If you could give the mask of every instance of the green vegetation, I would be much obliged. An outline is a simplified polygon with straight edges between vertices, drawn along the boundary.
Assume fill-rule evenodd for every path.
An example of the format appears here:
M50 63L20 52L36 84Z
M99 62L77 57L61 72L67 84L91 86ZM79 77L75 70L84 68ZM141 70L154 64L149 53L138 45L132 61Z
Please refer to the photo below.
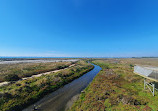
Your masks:
M75 66L62 70L56 73L48 74L50 75L45 75L38 77L32 78L25 80L19 81L8 86L6 86L0 87L0 110L5 111L17 111L21 110L25 107L33 103L41 98L45 95L51 92L56 90L62 86L70 82L76 78L80 77L80 76L89 71L92 69L93 69L93 65L90 64L83 61L78 61L75 65Z
M16 81L20 79L18 76L19 75L13 74L9 74L11 75L6 75L4 79L7 81Z
M56 62L52 62L50 63L27 63L11 64L0 64L0 82L5 81L14 81L24 77L29 77L36 74L43 73L49 71L57 70L58 69L62 69L67 67L73 63L71 62L60 62L54 63Z
M90 85L85 89L84 93L81 93L80 97L73 105L70 110L71 111L157 111L158 109L158 93L157 91L154 98L149 90L144 90L143 77L140 76L133 73L133 60L131 63L127 58L128 62L124 59L119 59L118 58L117 63L115 59L105 59L107 60L101 59L103 60L96 60L92 62L102 67L102 69L94 79Z

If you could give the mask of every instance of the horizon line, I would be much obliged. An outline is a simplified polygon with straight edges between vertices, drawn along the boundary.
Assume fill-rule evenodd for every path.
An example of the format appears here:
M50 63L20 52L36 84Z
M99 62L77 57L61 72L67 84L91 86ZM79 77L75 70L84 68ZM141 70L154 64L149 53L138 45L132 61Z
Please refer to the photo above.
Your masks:
M83 57L72 57L74 56L70 57L65 57L67 56L63 57L53 57L39 56L0 56L0 58L158 58L158 56L137 56L125 57L121 56L123 57L85 57L87 56Z

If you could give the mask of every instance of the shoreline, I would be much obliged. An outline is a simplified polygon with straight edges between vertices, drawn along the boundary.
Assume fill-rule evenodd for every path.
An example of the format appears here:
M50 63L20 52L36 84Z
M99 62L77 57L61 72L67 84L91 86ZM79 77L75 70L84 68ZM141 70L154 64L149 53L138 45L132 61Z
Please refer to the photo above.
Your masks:
M7 110L13 110L20 111L28 107L36 102L37 102L43 98L45 96L55 91L60 88L65 86L66 84L70 83L76 79L80 77L90 71L94 68L94 66L89 64L90 65L86 64L87 65L83 64L82 63L82 67L79 72L75 72L73 75L71 74L73 70L71 70L72 68L70 68L68 75L69 76L65 76L66 78L60 79L60 81L52 81L52 79L50 79L51 80L46 82L50 82L49 84L45 84L44 82L44 85L42 81L42 84L40 84L45 86L39 87L41 86L37 86L36 89L32 90L30 93L30 95L27 91L26 94L28 93L29 95L27 96L25 101L17 103L16 102L10 107L9 108L10 104L10 103L7 102L5 106L4 105L4 108L2 104L2 109ZM43 80L45 78L49 79L47 78L51 77L54 78L54 77L56 78L61 77L59 76L64 77L64 76L64 75L62 76L61 75L57 73L57 75L56 76L52 75L45 76L41 78L41 77L38 79L29 79L30 82L29 82L25 81L28 82L26 83L28 88L31 87L29 88L33 87L31 85L30 87L28 83L34 84L35 83L37 82L35 81ZM77 66L73 68L74 69L77 70L78 66L77 68L78 65L75 65ZM14 101L19 101L18 97L17 99L16 97ZM9 87L15 87L13 86L17 84L13 84L13 85ZM19 84L23 84L24 80L23 82L20 81L21 83ZM5 89L7 90L7 86L9 88L7 85ZM19 93L17 94L21 95L21 93ZM12 100L11 98L10 100ZM43 89L44 88L46 89ZM4 91L5 93L5 90ZM35 92L37 93L34 93Z
M22 111L31 111L26 109L30 107L33 105L37 102L44 98L46 96L50 96L48 95L56 91L62 87L64 87L66 85L79 78L90 71L94 69L94 65L93 67L84 72L80 75L78 76L80 77L75 77L70 81L67 83L62 82L60 86L55 88L56 89L51 90L48 92L43 96L40 96L42 97L37 99L37 101L36 99L34 103L29 104L22 109ZM37 106L38 106L38 105L37 104ZM32 108L31 107L31 109L32 109Z

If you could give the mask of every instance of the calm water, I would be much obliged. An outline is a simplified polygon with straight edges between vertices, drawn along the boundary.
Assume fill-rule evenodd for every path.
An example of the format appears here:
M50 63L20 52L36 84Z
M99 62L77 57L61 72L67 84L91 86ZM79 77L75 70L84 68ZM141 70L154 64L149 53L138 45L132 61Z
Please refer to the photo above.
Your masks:
M93 79L96 75L101 69L99 66L95 65L94 64L94 69L80 77L81 78L76 79L70 83L61 88L50 94L46 96L42 99L36 103L23 110L24 111L31 111L33 109L34 105L38 106L39 107L38 110L41 111L64 111L69 100L70 102L71 98L78 94L80 94L82 90L86 88L88 85Z
M20 60L6 61L0 61L0 64L11 64L24 63L42 63L55 62L74 62L80 60L78 59L71 59L65 60L59 59L61 60L55 59L57 60Z

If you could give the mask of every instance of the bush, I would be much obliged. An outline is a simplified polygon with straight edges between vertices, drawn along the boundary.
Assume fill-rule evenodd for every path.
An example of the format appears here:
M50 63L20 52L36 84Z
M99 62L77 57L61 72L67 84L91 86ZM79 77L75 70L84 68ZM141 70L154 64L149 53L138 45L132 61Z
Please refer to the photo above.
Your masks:
M4 80L5 78L5 81L16 81L20 79L18 76L19 75L14 74L10 74L10 75L5 76Z
M65 67L61 66L58 66L57 69L63 69Z
M128 65L132 68L135 66L132 64Z
M106 99L104 103L105 107L107 108L111 107L111 102L110 104L109 99Z

